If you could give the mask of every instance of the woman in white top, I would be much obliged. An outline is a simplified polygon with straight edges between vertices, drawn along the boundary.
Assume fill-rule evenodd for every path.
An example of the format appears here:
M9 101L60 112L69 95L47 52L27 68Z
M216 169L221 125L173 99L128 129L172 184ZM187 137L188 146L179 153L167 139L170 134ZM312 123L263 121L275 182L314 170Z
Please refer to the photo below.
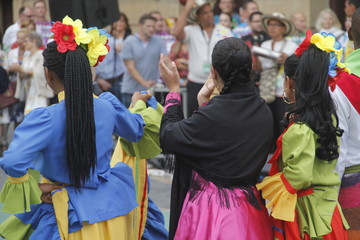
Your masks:
M321 33L321 32L325 32L334 34L335 38L338 39L342 36L343 36L345 32L341 29L341 25L334 11L328 8L321 11L315 25L316 29Z
M284 80L283 76L284 72L284 63L288 56L292 55L297 47L295 43L286 37L292 33L292 24L282 13L274 13L273 14L263 16L262 23L265 30L272 39L265 41L261 44L261 48L275 52L280 56L276 59L263 56L258 57L262 67L260 83L260 96L264 98L268 104L272 112L274 121L274 138L273 142L274 148L271 150L275 150L275 146L276 140L283 131L283 126L281 122L287 109L287 105L283 101L282 97L284 90L283 84ZM271 82L271 86L266 85L266 75L275 76L273 80L267 82ZM273 90L266 90L267 88Z
M29 33L25 39L25 50L29 51L29 54L24 57L23 63L20 72L20 78L28 80L29 86L25 106L25 114L34 109L40 107L45 107L49 105L49 98L52 98L54 95L52 91L46 85L46 81L43 66L43 60L42 51L40 48L42 44L42 39L37 33L33 32Z

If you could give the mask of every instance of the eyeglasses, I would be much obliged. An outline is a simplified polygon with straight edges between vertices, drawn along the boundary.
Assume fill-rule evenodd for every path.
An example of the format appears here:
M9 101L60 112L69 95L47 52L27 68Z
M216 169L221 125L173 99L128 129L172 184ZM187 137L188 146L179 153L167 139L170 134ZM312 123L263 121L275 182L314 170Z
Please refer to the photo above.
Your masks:
M266 26L271 27L283 27L283 25L281 24L269 24Z

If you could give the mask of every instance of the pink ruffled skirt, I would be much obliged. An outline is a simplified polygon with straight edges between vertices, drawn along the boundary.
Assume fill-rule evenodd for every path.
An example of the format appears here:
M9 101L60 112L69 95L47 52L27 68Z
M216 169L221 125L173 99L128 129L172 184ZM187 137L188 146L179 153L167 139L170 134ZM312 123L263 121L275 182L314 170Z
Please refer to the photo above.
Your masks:
M175 237L174 240L264 240L272 240L273 238L270 219L266 208L262 205L260 200L259 201L261 209L259 210L249 203L244 193L241 189L230 190L226 189L219 190L213 183L209 182L200 190L203 192L194 199L190 200L190 192L188 192L184 202ZM221 191L226 193L229 199L230 208L220 204L220 198L218 195ZM254 187L253 189L255 196L260 199L260 194ZM201 178L196 172L194 178Z

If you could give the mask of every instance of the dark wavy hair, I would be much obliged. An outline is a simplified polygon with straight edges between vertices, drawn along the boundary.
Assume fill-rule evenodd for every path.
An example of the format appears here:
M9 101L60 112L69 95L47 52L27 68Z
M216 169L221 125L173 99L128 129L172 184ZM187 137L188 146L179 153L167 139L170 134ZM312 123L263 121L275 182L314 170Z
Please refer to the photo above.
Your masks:
M295 77L296 71L299 64L300 59L299 58L297 55L294 54L292 55L286 59L284 66L284 70L285 76L287 76L292 79Z
M250 74L252 67L252 60L250 50L243 40L237 38L231 37L219 41L215 46L212 55L212 65L218 73L224 82L224 86L220 93L223 94L230 93L232 89L250 81Z
M89 61L84 50L79 46L73 51L68 51L65 53L58 53L56 42L51 42L43 52L44 60L44 66L57 75L62 81L64 85L65 91L66 121L66 150L67 166L69 173L70 183L78 190L84 182L90 178L91 171L94 172L96 164L96 136L93 105L92 78Z
M118 19L119 21L122 17L124 20L126 25L125 32L123 40L124 40L129 36L132 34L132 30L131 30L128 18L126 14L122 12L120 12L119 19ZM115 22L111 25L111 29L110 31L111 35L114 35L114 33L116 30L115 26Z
M343 131L338 126L339 122L334 103L329 92L328 81L328 69L330 61L329 54L319 49L313 44L308 49L304 51L300 59L294 55L288 58L285 64L285 69L286 75L291 76L295 66L298 63L295 74L293 78L295 82L295 97L296 101L293 109L286 117L287 122L292 120L298 123L305 123L319 136L318 141L319 145L316 151L316 156L320 159L330 161L337 159L339 157L337 137L342 135Z

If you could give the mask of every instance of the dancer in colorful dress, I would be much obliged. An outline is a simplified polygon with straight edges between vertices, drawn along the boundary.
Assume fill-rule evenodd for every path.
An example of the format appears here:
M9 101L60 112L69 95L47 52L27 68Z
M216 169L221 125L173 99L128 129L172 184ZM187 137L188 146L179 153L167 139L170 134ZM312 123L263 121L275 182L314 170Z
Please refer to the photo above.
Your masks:
M360 66L359 62L360 54L360 7L355 12L352 19L352 26L349 32L349 37L354 41L355 51L350 54L346 59L348 68L351 70L351 74L345 73L341 75L337 84L338 87L332 92L332 96L337 106L337 113L339 117L339 125L344 131L340 144L340 154L337 166L337 170L341 179L341 187L339 195L339 200L345 216L350 226L348 233L349 239L354 240L360 239L360 153L359 149L360 143L360 98L359 94L360 90Z
M123 163L118 163L114 168L110 168L110 159L113 148L112 135L114 133L131 141L139 141L144 133L144 121L140 115L129 111L116 97L109 93L102 94L97 98L92 95L92 80L90 67L103 59L108 52L106 35L96 28L84 29L80 20L74 21L66 16L62 22L56 22L53 26L54 42L49 43L43 53L46 79L48 84L57 95L60 103L44 108L38 108L31 111L15 131L15 136L8 150L0 161L0 166L9 176L1 193L0 199L3 204L3 211L14 213L18 213L0 225L0 235L8 239L45 239L49 240L80 239L133 239L131 227L134 219L130 213L137 205L134 189L132 169ZM29 168L39 170L47 183L40 185L41 193L37 184L28 172ZM137 93L133 98L133 105L141 100L146 102L150 95Z
M150 240L154 239L159 240L168 240L168 232L165 226L165 221L164 216L149 196L150 189L150 185L147 169L147 159L156 157L162 151L160 147L159 138L161 120L163 113L163 107L156 101L155 97L151 97L146 104L142 101L137 101L136 104L129 109L132 112L140 114L143 118L145 123L144 134L140 141L136 142L129 141L124 138L120 138L115 148L111 161L111 166L116 166L117 162L122 162L128 165L132 168L135 185L136 199L138 203L138 207L134 211L133 231L135 237L132 239ZM147 92L141 92L144 94Z
M250 50L242 40L237 38L228 38L218 42L215 46L212 55L212 62L211 75L200 91L201 96L200 107L187 119L183 118L179 91L180 79L174 62L169 66L161 58L160 65L162 77L171 92L167 96L160 134L160 141L163 151L175 154L175 170L172 183L169 239L205 239L209 240L242 239L267 240L273 238L268 214L263 205L255 186L270 149L272 136L272 116L269 108L256 92L254 85L250 79L252 60ZM221 91L220 96L216 96L209 100L215 86ZM204 94L208 103L204 102Z
M338 61L341 57L340 45L332 34L313 34L308 30L306 38L296 51L296 55L292 55L285 63L286 77L284 84L284 101L293 105L293 110L288 113L285 119L289 125L277 141L277 149L270 161L272 165L269 174L257 187L262 192L262 196L270 201L266 206L271 209L271 214L273 222L274 237L278 240L287 239L317 239L332 240L347 239L346 229L348 225L342 215L341 208L337 200L340 183L335 167L339 153L339 138L343 131L338 127L339 123L334 104L330 95L330 90L334 90L338 75L347 70L344 65Z

